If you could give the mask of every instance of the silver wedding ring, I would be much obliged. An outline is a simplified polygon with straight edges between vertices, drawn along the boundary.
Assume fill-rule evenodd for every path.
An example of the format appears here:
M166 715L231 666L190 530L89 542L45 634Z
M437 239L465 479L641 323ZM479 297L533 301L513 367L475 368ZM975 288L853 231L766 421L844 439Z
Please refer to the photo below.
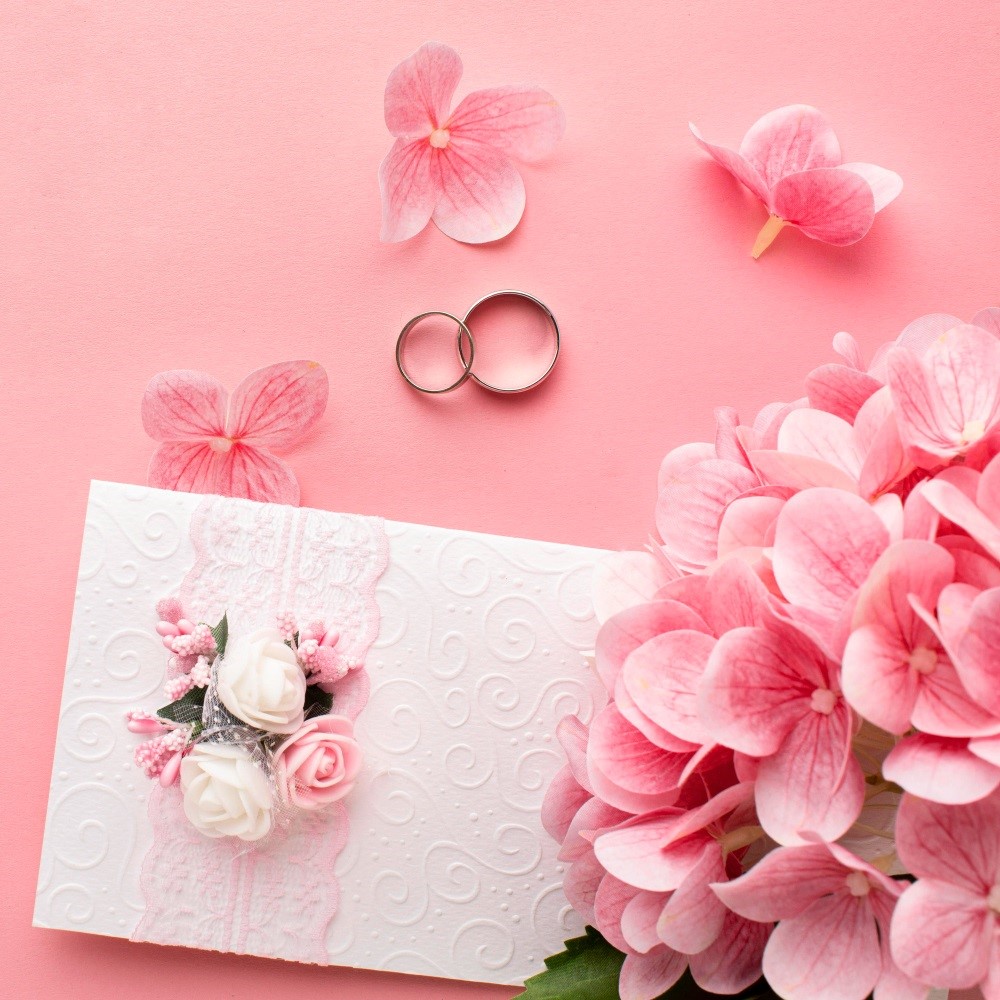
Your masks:
M446 312L434 310L423 313L409 320L399 334L396 344L396 363L401 376L413 388L426 394L441 394L453 391L470 379L488 391L508 395L524 392L539 386L551 373L558 358L561 344L559 327L553 314L547 306L533 295L519 290L505 289L488 294L474 303L468 310L463 319ZM470 322L476 311L486 303L501 298L519 298L531 303L544 314L551 328L553 345L552 354L547 366L540 376L523 385L505 386L491 384L478 376L473 370L475 354L475 342ZM456 323L457 333L456 345L462 372L456 380L441 388L433 388L419 384L407 370L404 360L406 342L413 329L424 320L433 316L442 316Z

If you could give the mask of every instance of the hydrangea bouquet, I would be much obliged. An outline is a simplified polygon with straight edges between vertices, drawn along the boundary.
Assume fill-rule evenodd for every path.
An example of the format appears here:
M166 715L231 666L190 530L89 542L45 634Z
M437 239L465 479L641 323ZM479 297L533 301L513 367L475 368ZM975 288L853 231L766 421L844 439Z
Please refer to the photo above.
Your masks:
M749 426L728 409L718 411L715 442L677 447L661 464L656 518L659 540L646 552L617 555L602 572L595 597L601 619L594 664L610 700L591 722L565 718L559 730L568 761L547 792L543 819L568 865L565 893L591 928L530 983L527 996L618 996L628 1000L720 994L810 1000L921 1000L935 987L972 992L951 995L1000 1000L1000 309L987 309L967 323L943 314L919 318L866 364L854 339L842 332L833 342L840 359L808 374L804 399L765 407Z

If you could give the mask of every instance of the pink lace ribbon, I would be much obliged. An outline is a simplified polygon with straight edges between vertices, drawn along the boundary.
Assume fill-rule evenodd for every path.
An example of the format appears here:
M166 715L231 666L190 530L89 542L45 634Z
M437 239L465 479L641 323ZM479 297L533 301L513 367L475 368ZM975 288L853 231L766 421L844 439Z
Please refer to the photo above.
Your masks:
M342 803L313 812L298 811L286 829L255 848L230 838L212 839L199 834L184 817L179 789L155 786L148 807L154 839L142 863L141 887L146 909L131 939L327 964L326 932L339 907L339 887L333 867L349 836L348 812ZM228 613L231 633L270 624L279 612L291 610L301 622L319 619L342 633L338 648L355 661L362 662L379 632L379 610L374 590L388 562L388 542L382 520L209 496L199 505L190 526L196 561L183 582L180 598L186 612L196 620L213 622ZM353 671L334 688L334 711L355 719L367 701L370 683L363 667Z

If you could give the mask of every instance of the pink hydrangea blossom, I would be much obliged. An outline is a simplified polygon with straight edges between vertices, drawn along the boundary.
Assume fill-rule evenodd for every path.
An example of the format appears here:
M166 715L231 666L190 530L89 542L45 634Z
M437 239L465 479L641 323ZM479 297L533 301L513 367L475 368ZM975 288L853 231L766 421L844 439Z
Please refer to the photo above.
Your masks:
M565 130L564 112L550 94L535 86L505 86L471 92L452 110L452 100L462 74L462 62L456 51L445 45L429 41L392 71L385 89L385 122L396 141L378 170L383 204L382 241L401 242L419 233L431 220L448 236L461 242L477 244L497 240L509 234L521 219L525 204L525 186L511 159L534 161L549 153Z
M807 398L765 407L749 425L721 408L714 442L679 446L661 464L655 539L644 552L616 555L595 576L595 607L601 620L593 664L609 698L588 723L568 717L558 730L568 762L547 790L543 818L569 867L564 888L572 905L625 955L620 995L640 1000L660 995L688 969L705 990L734 993L763 973L781 998L796 1000L923 1000L931 986L976 990L986 1000L1000 1000L1000 406L1000 310L983 310L969 323L941 313L916 320L866 361L853 337L838 333L834 345L841 361L815 369L806 379Z
M698 144L764 203L770 214L753 247L753 257L758 258L787 224L798 228L808 237L838 246L849 245L861 239L871 227L875 214L897 197L902 189L902 180L896 173L869 163L844 163L836 136L827 118L814 108L803 105L792 105L767 113L749 129L737 152L705 141L693 124L689 126Z

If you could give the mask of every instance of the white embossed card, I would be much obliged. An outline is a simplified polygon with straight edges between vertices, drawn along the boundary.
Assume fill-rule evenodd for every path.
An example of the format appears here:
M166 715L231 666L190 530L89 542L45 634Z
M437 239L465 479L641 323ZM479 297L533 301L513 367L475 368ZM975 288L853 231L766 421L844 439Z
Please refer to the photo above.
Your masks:
M264 956L518 985L581 926L562 893L563 868L539 820L543 792L562 762L554 726L569 711L588 719L603 696L585 658L596 637L589 582L600 551L296 508L94 482L86 520L35 911L35 925ZM325 711L342 720L325 727L317 718ZM283 641L266 646L277 622ZM324 683L303 688L301 676Z

